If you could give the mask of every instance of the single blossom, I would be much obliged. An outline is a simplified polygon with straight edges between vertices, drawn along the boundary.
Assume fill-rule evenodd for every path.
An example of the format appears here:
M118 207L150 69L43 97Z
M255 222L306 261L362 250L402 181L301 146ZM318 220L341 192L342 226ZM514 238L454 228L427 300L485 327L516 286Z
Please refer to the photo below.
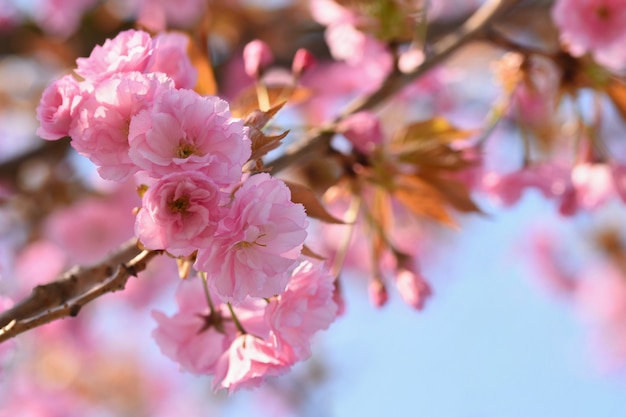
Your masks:
M613 69L623 69L626 65L626 11L623 0L557 0L552 10L552 17L560 32L560 39L574 56L580 56L590 52L598 63Z
M181 33L173 32L169 33L160 33L152 39L151 46L153 50L150 59L147 64L146 72L162 72L169 76L174 82L176 88L180 88L191 89L195 87L198 77L198 73L196 69L192 64L187 54L189 42L189 37Z
M152 40L149 34L146 32L135 30L127 30L119 33L115 38L106 40L102 46L96 45L88 58L78 58L76 73L86 79L97 81L107 78L116 73L121 72L128 72L132 71L145 72L153 51L152 48Z
M79 84L75 78L70 75L66 75L53 83L46 88L43 93L39 104L36 109L37 119L41 125L36 132L41 138L48 140L55 140L69 135L70 124L75 111L75 109L81 98L81 89Z
M98 83L92 91L82 99L80 105L76 110L70 126L69 133L72 139L71 144L79 153L87 157L98 167L98 171L104 179L119 181L123 181L138 170L129 155L129 130L132 118L143 109L150 107L154 99L160 92L173 89L172 81L163 74L144 74L137 72L129 72L116 74Z
M266 174L259 174L248 178L235 193L228 212L220 223L215 236L210 245L199 248L196 264L197 269L209 273L211 285L223 299L236 302L242 301L246 296L261 297L270 297L283 292L291 271L296 265L306 234L306 228L308 224L303 205L292 203L289 189L283 182Z
M222 214L221 206L226 196L210 178L199 172L191 172L185 173L176 173L168 175L162 178L149 188L143 197L143 206L137 216L135 227L135 233L144 246L150 249L164 249L175 255L189 255L197 249L209 245Z
M179 311L170 317L159 311L153 311L152 315L158 326L153 330L152 334L162 353L179 364L182 370L198 375L215 373L215 367L222 354L228 349L234 338L235 330L230 322L225 321L212 323L209 308L199 279L188 279L180 283L176 295L176 300ZM224 311L218 311L216 317L226 313L225 308Z
M130 158L137 166L156 178L175 172L200 172L210 177L216 184L226 187L238 182L241 178L243 164L249 159L251 147L247 132L241 120L232 118L227 102L217 97L200 95L190 90L170 90L159 96L150 107L137 114L132 120L129 127Z
M266 319L275 335L280 350L293 354L296 360L306 360L311 354L311 340L314 334L327 328L337 317L338 307L333 298L335 294L335 279L324 266L323 262L302 261L294 271L284 293L268 304L266 315Z

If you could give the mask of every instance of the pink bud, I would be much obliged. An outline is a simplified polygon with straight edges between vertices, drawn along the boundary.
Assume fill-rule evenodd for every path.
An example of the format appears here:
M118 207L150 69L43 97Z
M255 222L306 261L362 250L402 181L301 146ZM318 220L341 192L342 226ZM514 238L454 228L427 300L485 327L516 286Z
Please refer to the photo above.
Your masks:
M421 275L408 269L400 269L396 278L396 286L401 296L406 303L418 310L423 309L426 301L432 294L432 291L430 286Z
M306 49L301 48L296 51L292 63L292 72L295 77L298 78L307 70L316 64L316 60L312 53Z
M243 53L244 65L246 74L255 79L259 77L263 71L273 63L273 55L268 45L264 42L258 39L250 42L244 47Z
M368 289L370 301L374 307L380 308L386 304L388 300L388 293L386 288L383 282L379 279L372 279L369 283Z

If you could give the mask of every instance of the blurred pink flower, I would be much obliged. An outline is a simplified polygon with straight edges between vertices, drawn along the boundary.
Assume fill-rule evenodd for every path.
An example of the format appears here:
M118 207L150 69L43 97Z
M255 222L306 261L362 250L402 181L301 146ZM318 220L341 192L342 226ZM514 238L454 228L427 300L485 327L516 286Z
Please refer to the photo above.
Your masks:
M52 214L47 220L45 226L45 233L47 237L65 251L71 263L88 264L98 261L110 251L132 237L133 224L132 201L122 201L116 198L88 198L78 202L72 206Z
M173 85L170 79L163 74L142 74L138 72L129 72L116 74L98 83L93 91L82 100L72 121L69 132L72 139L71 145L81 154L87 157L99 167L98 171L104 179L123 181L138 170L129 156L129 131L132 118L141 110L150 106L153 100L161 91L173 89Z
M36 132L41 138L49 140L55 140L69 135L70 124L72 119L75 108L81 97L81 89L78 83L74 77L70 75L66 75L48 86L44 91L40 102L36 110L37 116L40 126Z
M559 29L561 39L573 56L581 56L587 53L591 53L597 62L612 69L623 69L626 65L626 11L623 0L557 0L552 10L552 17Z
M199 172L192 171L187 173L176 173L168 175L162 178L149 188L143 197L143 207L138 213L135 225L135 233L146 248L153 249L164 249L175 255L189 255L197 249L209 245L222 214L221 205L227 197L210 178Z
M90 9L96 6L99 0L35 0L31 10L32 12L34 21L47 33L57 37L66 38L73 34L78 28L85 13Z
M214 239L205 247L199 248L196 264L197 270L208 272L210 284L224 300L240 302L247 296L260 297L271 297L283 291L289 277L289 273L295 266L304 241L307 235L306 228L308 224L303 206L292 203L290 191L283 182L264 173L252 176L236 191L228 212L220 223Z
M386 287L382 280L378 279L373 279L369 281L368 288L369 299L371 304L375 307L382 307L387 304L388 300L388 292Z
M365 110L351 115L342 120L337 127L338 131L346 137L358 151L366 155L370 154L374 149L382 144L383 140L383 135L378 116L367 110Z
M547 198L561 197L571 185L570 171L566 168L556 164L548 163L536 164L508 174L500 175L493 173L487 173L483 178L482 187L489 195L496 198L496 200L505 206L510 206L517 203L521 198L525 190L531 188L536 188Z
M250 141L247 136L247 130L239 119L232 119L227 102L217 97L200 95L190 90L170 90L159 96L151 107L137 114L131 121L129 128L130 158L138 167L147 171L152 176L157 178L174 172L193 171L203 173L220 186L229 186L241 180L243 164L249 159L251 151Z

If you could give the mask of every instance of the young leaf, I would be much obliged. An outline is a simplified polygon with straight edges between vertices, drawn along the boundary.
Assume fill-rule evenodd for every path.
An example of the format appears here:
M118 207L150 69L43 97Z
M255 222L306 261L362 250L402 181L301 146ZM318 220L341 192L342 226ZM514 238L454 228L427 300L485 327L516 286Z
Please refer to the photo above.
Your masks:
M194 90L201 95L217 95L217 84L214 75L208 52L201 42L190 36L188 36L189 40L188 53L191 62L198 72L198 80Z
M396 179L394 187L391 191L392 195L396 199L417 216L429 218L454 227L458 224L448 213L446 209L446 202L436 188L416 176L408 175L399 175Z
M303 185L287 181L285 182L291 192L291 200L295 203L299 203L304 206L308 216L328 223L337 224L345 224L345 222L335 217L328 212L311 189Z
M266 135L260 130L255 127L251 127L249 134L250 135L252 151L250 160L256 160L260 159L269 152L279 146L282 139L288 135L289 130L283 132L277 135Z

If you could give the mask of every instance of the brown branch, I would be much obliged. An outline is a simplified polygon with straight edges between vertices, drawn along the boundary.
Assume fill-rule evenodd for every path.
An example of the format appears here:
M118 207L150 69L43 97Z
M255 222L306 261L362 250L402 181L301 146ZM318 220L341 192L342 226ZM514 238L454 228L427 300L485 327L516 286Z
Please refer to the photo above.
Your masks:
M321 129L316 131L295 147L288 150L285 154L266 164L274 172L282 170L288 166L306 162L318 157L327 146L338 122L350 115L360 111L375 108L411 83L423 76L436 66L448 58L455 52L470 41L474 39L490 24L509 13L522 0L490 0L475 12L465 23L452 33L443 37L432 46L432 51L425 61L413 72L405 74L395 70L385 81L377 91L348 105L344 111L329 124Z
M0 343L28 330L64 317L71 317L76 316L84 305L106 293L123 289L130 276L134 276L139 272L145 269L149 261L161 252L143 250L138 248L136 239L132 239L100 263L90 267L75 267L62 274L59 279L51 283L35 287L30 295L12 308L0 314Z

